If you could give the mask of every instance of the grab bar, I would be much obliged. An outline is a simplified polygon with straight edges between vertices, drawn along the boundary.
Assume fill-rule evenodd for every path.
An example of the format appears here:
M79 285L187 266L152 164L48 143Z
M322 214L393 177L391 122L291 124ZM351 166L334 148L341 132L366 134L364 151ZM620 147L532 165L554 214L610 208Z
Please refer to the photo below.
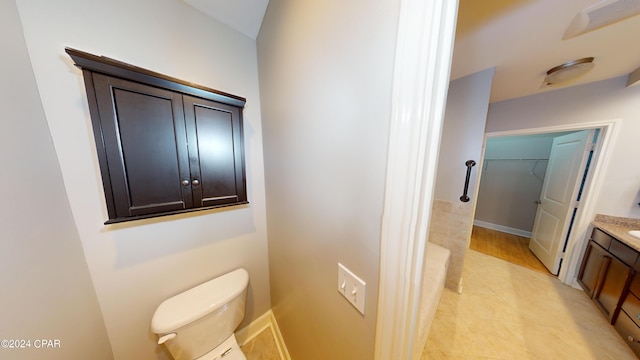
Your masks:
M467 196L468 192L468 189L471 171L472 167L476 165L476 162L473 160L469 160L465 162L466 167L467 165L467 170L463 194L459 199L463 202L467 202L471 199Z

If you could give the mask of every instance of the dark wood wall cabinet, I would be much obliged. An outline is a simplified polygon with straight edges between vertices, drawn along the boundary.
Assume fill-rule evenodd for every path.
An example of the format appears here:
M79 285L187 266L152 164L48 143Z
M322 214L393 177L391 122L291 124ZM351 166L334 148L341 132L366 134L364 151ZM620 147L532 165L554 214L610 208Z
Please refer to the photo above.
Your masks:
M640 295L640 258L637 251L599 229L595 228L592 233L584 255L578 277L578 282L610 322L627 342L633 351L640 356Z
M111 59L67 48L66 51L83 73L109 218L105 224L218 207L247 204L242 113L246 99L173 78Z

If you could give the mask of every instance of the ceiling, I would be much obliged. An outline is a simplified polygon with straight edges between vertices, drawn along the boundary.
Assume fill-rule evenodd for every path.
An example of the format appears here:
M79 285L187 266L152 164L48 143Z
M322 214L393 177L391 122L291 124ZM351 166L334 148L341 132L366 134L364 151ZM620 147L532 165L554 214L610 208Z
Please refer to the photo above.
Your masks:
M626 75L640 67L640 16L636 16L567 40L562 40L565 31L579 11L600 0L460 0L457 30L453 57L451 78L456 79L495 66L496 70L491 93L491 102L520 97L557 89L559 85L547 88L541 88L547 70L565 62L591 56L595 58L595 67L588 73L566 86L578 85Z
M496 66L491 95L491 102L499 101L553 90L560 87L578 85L626 75L640 67L640 16L636 16L568 40L562 40L563 35L578 12L601 0L460 0L458 21L451 74L453 80ZM183 0L190 5L253 39L257 37L269 0ZM588 73L577 80L562 86L541 87L547 70L563 63L585 57L595 57L595 67ZM613 2L617 0L603 0Z
M259 32L262 22L269 0L182 0L186 3L192 6L200 11L255 40Z

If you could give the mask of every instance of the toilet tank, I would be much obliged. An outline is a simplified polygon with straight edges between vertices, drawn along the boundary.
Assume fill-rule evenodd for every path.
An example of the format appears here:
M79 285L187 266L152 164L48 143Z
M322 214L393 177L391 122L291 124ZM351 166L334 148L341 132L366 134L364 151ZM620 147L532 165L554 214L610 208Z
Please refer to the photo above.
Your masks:
M244 317L248 279L248 272L243 269L238 269L197 286L166 300L159 305L154 314L151 323L151 330L159 336L175 333L175 337L165 343L175 360L188 360L195 359L214 349L234 332Z

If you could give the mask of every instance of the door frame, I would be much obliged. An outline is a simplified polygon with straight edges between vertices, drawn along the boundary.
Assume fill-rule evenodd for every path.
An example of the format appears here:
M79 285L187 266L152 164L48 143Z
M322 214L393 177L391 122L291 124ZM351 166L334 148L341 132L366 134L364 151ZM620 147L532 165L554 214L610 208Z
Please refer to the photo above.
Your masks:
M449 82L458 7L458 0L396 0L399 10L391 99L391 112L384 201L381 225L380 250L380 271L374 356L376 360L396 359L400 360L419 359L422 349L418 349L416 338L420 309L421 289L427 239L431 214L441 133Z
M595 209L597 198L603 184L605 171L610 161L613 145L617 137L621 123L621 119L610 119L599 121L569 124L486 133L483 145L482 154L478 172L481 178L484 165L485 144L488 138L497 137L530 135L546 133L600 129L596 143L593 156L585 182L581 200L567 244L565 254L558 277L561 282L579 289L577 278L581 258L586 246L587 235L592 227L591 223L595 215ZM479 189L480 177L476 185L476 194Z

